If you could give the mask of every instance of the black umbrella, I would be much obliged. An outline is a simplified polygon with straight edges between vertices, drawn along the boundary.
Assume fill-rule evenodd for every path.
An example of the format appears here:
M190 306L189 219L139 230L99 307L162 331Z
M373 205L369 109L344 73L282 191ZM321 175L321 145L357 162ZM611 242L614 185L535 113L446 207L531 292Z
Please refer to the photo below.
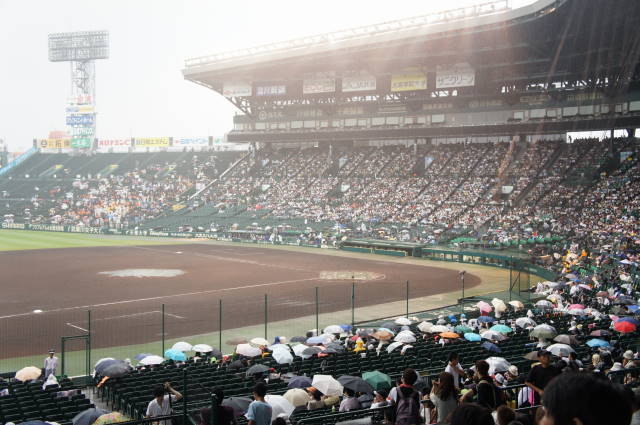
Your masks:
M240 369L246 366L246 364L241 358L230 363L228 367L230 369Z
M532 361L537 361L538 359L538 351L532 351L523 356L526 359Z
M366 328L364 329L357 329L356 334L356 335L363 338L369 336L375 332L375 330L371 328Z
M342 344L335 342L334 342L327 345L326 348L325 352L331 354L335 354L344 352L346 350L344 346Z
M338 378L338 380L343 386L343 387L348 388L356 392L365 393L373 393L373 388L370 384L359 377L347 375L344 375Z
M268 371L269 369L270 368L262 364L256 364L252 366L245 372L247 377L258 374L262 374Z
M94 423L98 418L104 414L111 413L108 411L103 409L97 408L90 408L79 413L73 417L72 422L75 425L90 425Z
M120 363L124 363L123 362L122 360L111 359L109 360L105 360L101 361L96 365L95 370L98 375L105 376L104 371L106 368L112 365Z
M293 342L305 343L307 339L306 337L302 336L295 336L291 338L290 341Z
M291 389L296 388L304 388L311 387L312 385L312 380L309 378L305 376L292 376L288 383L287 388Z
M129 365L123 361L118 362L110 365L103 369L101 375L110 377L111 378L115 378L123 376L129 373L131 369Z
M225 398L222 402L222 406L227 406L232 408L236 417L242 416L244 414L248 411L248 408L252 401L250 398L244 397L231 397Z
M213 350L209 353L208 353L210 357L213 357L219 360L220 360L223 358L223 354L222 353L219 349L215 348L213 348Z

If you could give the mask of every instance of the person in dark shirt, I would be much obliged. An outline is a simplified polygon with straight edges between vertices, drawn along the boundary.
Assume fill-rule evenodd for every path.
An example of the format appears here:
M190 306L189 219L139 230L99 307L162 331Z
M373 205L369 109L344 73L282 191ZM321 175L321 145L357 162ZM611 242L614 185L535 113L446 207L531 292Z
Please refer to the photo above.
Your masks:
M532 368L525 382L525 384L535 392L535 405L539 405L544 392L544 388L548 385L550 381L562 372L555 366L551 364L551 355L547 350L542 350L538 353L538 357L540 364Z
M476 396L476 403L481 406L493 410L502 403L498 396L498 392L493 380L489 374L490 365L484 360L478 360L475 365L476 369L474 379L476 383L461 399L461 402L470 402Z
M214 392L218 406L218 414L217 425L236 425L236 421L233 409L228 406L224 406L221 404L224 398L224 392L220 389L216 389ZM200 425L211 425L211 408L207 407L208 408L202 408L200 411L201 420Z

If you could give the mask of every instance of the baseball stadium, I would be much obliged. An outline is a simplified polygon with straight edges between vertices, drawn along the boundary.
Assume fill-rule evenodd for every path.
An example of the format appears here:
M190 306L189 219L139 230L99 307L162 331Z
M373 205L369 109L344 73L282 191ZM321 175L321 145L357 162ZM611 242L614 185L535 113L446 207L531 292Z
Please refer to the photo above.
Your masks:
M107 31L50 34L49 61L71 63L73 99L66 108L68 132L35 138L31 148L10 159L6 148L0 152L0 423L257 425L412 424L632 424L640 407L640 275L640 165L636 130L640 125L640 3L632 0L535 0L519 8L503 0L184 60L183 79L234 106L233 128L224 136L102 138L97 134L94 61L110 57Z

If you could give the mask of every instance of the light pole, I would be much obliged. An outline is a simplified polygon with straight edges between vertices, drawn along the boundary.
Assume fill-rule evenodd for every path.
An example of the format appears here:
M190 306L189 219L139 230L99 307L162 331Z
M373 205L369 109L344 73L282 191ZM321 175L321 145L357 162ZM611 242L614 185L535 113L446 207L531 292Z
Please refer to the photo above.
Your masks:
M459 273L462 283L462 299L464 299L465 295L464 296L465 284L465 277L466 271L464 270L460 271Z

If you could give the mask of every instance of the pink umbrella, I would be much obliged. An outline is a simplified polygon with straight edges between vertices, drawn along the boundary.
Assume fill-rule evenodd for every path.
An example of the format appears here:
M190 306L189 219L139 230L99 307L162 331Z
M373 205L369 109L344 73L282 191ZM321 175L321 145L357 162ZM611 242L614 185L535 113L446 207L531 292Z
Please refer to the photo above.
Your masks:
M482 313L488 313L492 311L492 306L486 302L482 301L481 301L477 303L476 306L480 311Z
M585 309L584 305L580 304L571 304L570 306L569 304L568 310L583 310Z

